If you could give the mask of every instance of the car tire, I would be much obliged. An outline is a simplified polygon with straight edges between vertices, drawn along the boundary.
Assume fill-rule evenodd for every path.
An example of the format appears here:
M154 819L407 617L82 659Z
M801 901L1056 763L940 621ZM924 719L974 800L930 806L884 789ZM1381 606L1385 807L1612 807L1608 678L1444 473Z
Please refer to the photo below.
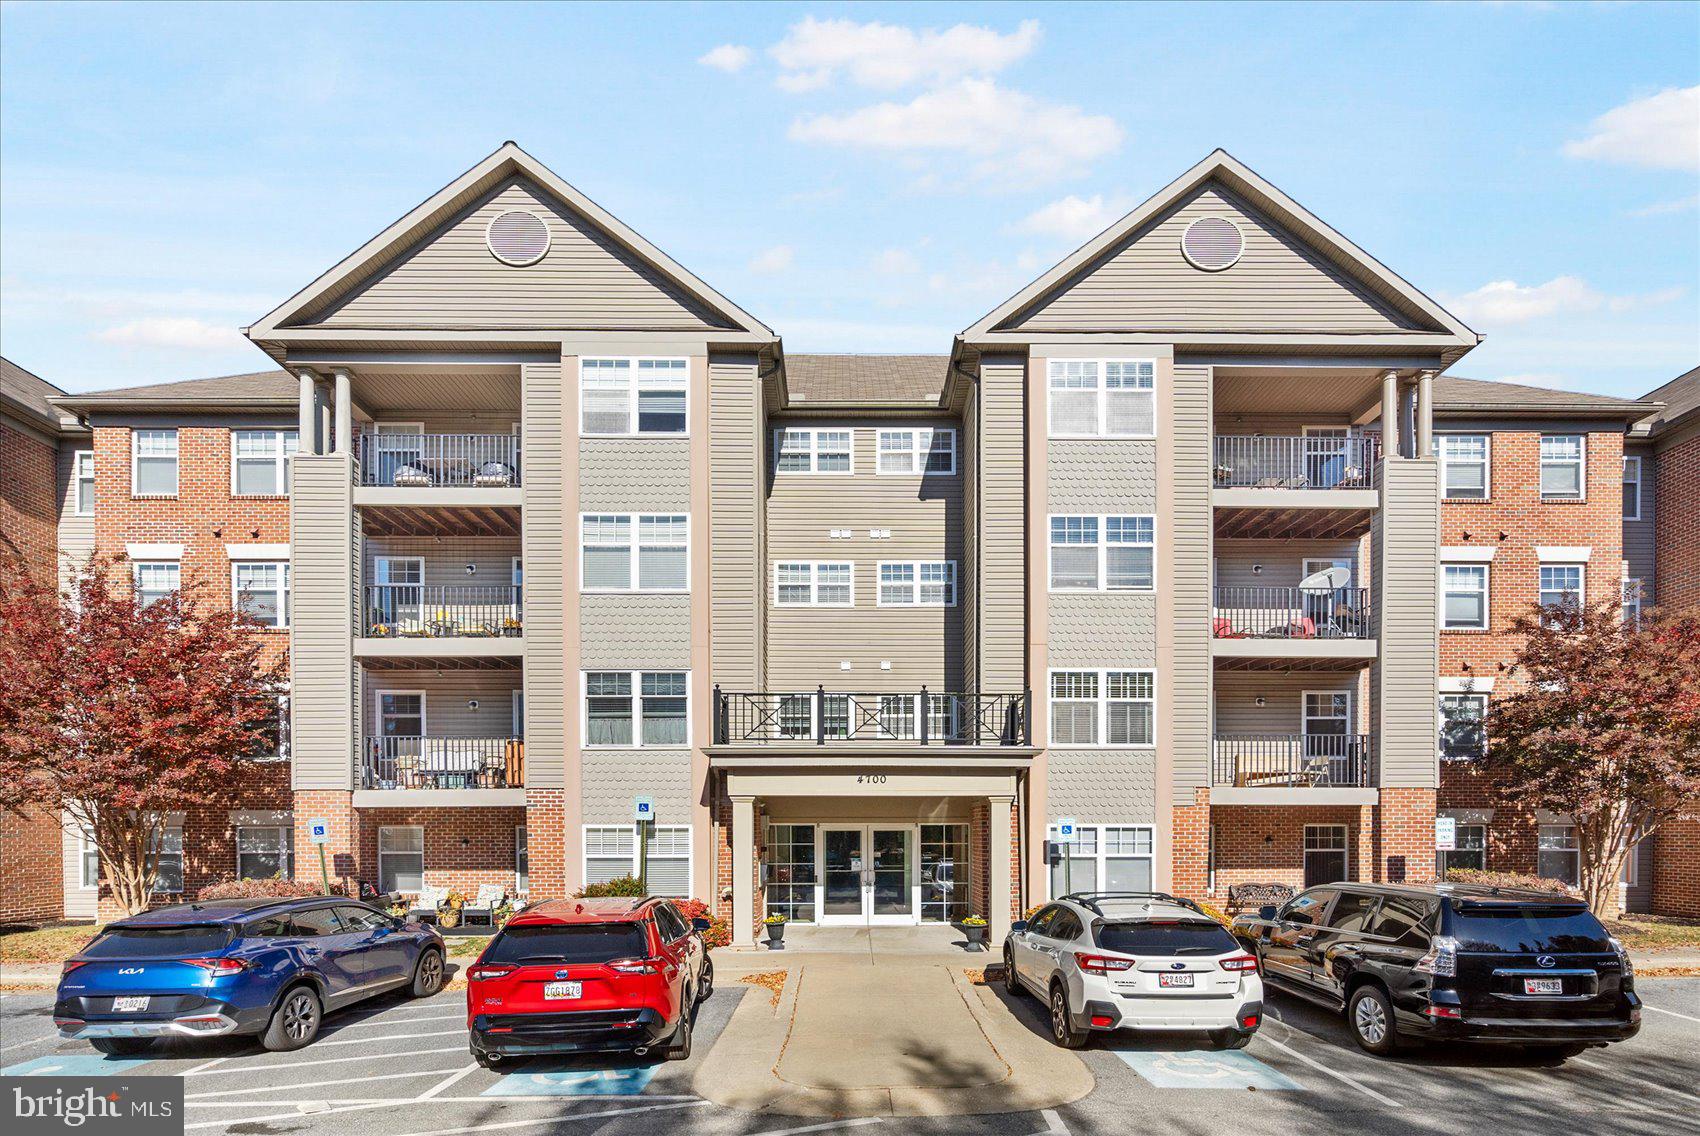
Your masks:
M1013 962L1012 950L1006 945L1003 952L1003 983L1005 991L1011 995L1019 995L1022 991L1022 985L1016 972Z
M1232 1029L1209 1030L1209 1040L1216 1049L1242 1049L1248 1046L1254 1034Z
M1067 1001L1066 991L1062 983L1056 982L1051 986L1050 1003L1050 1012L1053 1040L1060 1047L1073 1050L1083 1048L1088 1042L1090 1035L1089 1031L1076 1028L1072 1022Z
M686 1000L680 1019L663 1052L663 1058L667 1061L684 1061L690 1057L692 1049L692 1025L691 1000Z
M323 1006L317 992L309 985L297 985L285 991L260 1039L262 1047L269 1051L290 1051L304 1047L316 1039L323 1017Z
M1392 1006L1384 991L1376 985L1364 985L1357 988L1349 998L1346 1009L1346 1016L1348 1027L1358 1045L1367 1052L1380 1056L1389 1056L1396 1052L1399 1046Z
M97 1052L112 1056L132 1056L140 1054L151 1048L154 1039L148 1038L94 1038L89 1041Z
M419 954L409 991L410 995L415 998L431 997L442 989L444 982L445 967L443 953L433 948L428 948Z
M696 1002L703 1002L713 993L714 974L712 958L705 958L703 968L698 980L698 985L696 995Z

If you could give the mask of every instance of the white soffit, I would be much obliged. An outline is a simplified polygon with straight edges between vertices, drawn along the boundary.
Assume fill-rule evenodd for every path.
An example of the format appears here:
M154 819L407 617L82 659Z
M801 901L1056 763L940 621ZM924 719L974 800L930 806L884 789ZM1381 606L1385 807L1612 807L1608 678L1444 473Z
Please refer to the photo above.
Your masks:
M1592 546L1536 546L1537 558L1543 562L1566 563L1587 563L1591 558Z
M1443 546L1440 550L1440 560L1444 563L1477 562L1484 563L1493 561L1497 552L1497 546Z

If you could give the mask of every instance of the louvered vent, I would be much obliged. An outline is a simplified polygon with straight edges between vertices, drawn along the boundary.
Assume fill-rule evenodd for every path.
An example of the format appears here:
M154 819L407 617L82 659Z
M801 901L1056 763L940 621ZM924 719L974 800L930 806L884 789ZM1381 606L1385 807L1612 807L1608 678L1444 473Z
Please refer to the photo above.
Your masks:
M1242 255L1244 248L1243 234L1233 222L1223 217L1210 216L1197 219L1187 226L1181 238L1182 251L1188 261L1196 267L1210 271L1218 271L1231 267Z
M526 266L540 261L550 248L550 232L546 223L535 214L525 211L510 211L497 216L490 224L487 231L487 245L494 256L504 263L515 266Z

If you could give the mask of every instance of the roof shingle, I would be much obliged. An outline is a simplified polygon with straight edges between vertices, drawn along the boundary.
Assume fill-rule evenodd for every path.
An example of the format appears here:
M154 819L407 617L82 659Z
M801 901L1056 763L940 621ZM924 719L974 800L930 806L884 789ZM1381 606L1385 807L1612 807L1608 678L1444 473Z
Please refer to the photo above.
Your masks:
M792 403L938 404L949 374L950 355L873 355L845 354L825 355L785 355L786 384Z
M48 400L65 393L59 388L7 359L0 357L0 396L47 424L59 425L61 414Z
M61 396L57 401L59 405L75 407L122 404L162 404L272 405L290 403L298 398L298 380L282 369L178 381Z
M1435 378L1433 395L1435 410L1453 412L1566 412L1591 415L1621 413L1627 420L1645 413L1647 407L1640 401L1505 382L1442 375Z

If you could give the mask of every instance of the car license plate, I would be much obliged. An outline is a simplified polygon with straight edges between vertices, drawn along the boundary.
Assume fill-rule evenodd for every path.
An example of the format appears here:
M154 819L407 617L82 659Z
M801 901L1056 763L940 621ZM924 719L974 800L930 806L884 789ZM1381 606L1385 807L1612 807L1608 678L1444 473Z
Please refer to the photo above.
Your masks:
M582 995L582 983L577 981L547 982L544 987L544 999L579 999Z
M1177 974L1162 974L1158 976L1160 988L1189 988L1194 986L1194 975L1190 973L1181 973Z
M150 1000L149 996L126 996L113 998L112 1012L116 1013L139 1012L147 1010Z
M1558 995L1563 993L1563 984L1561 979L1553 978L1526 978L1523 983L1525 995Z

